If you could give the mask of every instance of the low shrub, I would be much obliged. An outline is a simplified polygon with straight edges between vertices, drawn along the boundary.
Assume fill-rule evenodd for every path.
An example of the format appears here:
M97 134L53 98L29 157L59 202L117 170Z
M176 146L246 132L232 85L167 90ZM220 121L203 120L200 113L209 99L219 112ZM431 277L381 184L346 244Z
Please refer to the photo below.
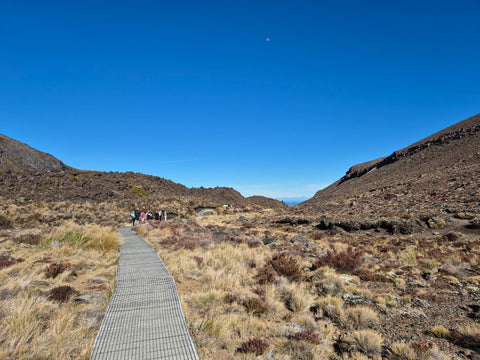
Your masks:
M7 255L1 255L0 258L0 269L8 267L13 265L16 263L15 259Z
M319 344L321 343L321 339L319 334L312 329L308 329L296 333L291 337L293 340L300 341L304 341L315 344Z
M277 277L278 277L278 273L275 270L271 264L266 264L263 268L259 269L259 270L255 278L259 284L265 284L274 282Z
M66 302L71 296L76 295L79 293L73 288L67 285L63 286L60 286L53 288L47 292L47 298L50 300L61 302Z
M358 276L361 280L366 281L377 282L381 282L388 283L386 282L394 283L394 281L390 278L378 273L372 271L367 269L359 269L354 272L354 275Z
M224 296L224 301L227 303L231 304L240 302L240 298L237 294L231 293L229 293Z
M35 246L39 244L42 238L40 234L24 234L15 238L15 242L20 243L32 245L36 245Z
M72 264L68 263L51 263L50 265L43 270L46 277L47 278L55 278L60 274L66 270L70 269Z
M357 250L353 250L351 246L346 250L340 250L336 248L327 249L325 253L317 259L314 265L315 267L326 266L332 268L344 273L351 273L355 271L362 263L362 255L361 251Z
M269 347L269 343L265 340L258 338L253 338L241 344L240 348L240 352L245 353L253 353L258 356L260 356L264 354Z
M201 257L197 256L193 256L192 259L196 262L198 267L201 267L203 263L204 259Z
M277 253L272 258L267 261L267 264L270 264L277 273L286 277L292 280L298 280L302 277L302 273L299 265L297 260L292 256L286 253Z

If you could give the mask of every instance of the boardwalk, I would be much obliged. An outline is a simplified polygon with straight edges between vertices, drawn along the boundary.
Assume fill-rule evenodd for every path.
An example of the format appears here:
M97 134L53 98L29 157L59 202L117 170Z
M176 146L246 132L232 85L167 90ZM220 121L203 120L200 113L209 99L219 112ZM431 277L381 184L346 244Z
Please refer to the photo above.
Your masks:
M117 286L96 339L93 351L90 360L118 360L122 359L135 360L146 359L199 360L188 332L180 304L174 280L157 254L144 240L131 232L131 228L122 228L118 231L124 243L120 248L120 256L117 280Z

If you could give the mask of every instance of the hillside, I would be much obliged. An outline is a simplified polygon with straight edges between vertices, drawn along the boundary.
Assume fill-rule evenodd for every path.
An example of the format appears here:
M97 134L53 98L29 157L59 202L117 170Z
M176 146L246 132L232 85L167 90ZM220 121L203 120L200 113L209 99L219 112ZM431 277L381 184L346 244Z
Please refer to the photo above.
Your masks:
M51 155L34 149L27 145L4 135L0 134L0 168L31 170L37 170L41 171L46 170L66 170L71 168Z
M51 155L41 152L13 139L0 135L0 198L3 204L4 219L13 219L13 223L54 223L58 212L71 212L66 218L81 219L81 222L113 220L123 222L128 212L137 207L147 210L167 209L170 215L195 215L194 209L200 206L214 207L225 204L243 208L285 208L284 204L272 199L245 198L236 190L224 187L206 188L191 188L160 177L130 172L125 173L77 170L66 165ZM55 214L43 215L39 207L55 208ZM8 204L15 204L21 206L12 217ZM102 204L103 211L96 209L89 204ZM28 216L21 216L22 212Z
M479 207L480 192L479 185L480 163L480 113L451 126L388 156L354 166L347 171L346 175L330 186L316 193L313 198L298 205L295 210L310 213L327 213L334 215L364 216L380 214L400 215L406 213L418 213L443 210L452 212L467 211Z

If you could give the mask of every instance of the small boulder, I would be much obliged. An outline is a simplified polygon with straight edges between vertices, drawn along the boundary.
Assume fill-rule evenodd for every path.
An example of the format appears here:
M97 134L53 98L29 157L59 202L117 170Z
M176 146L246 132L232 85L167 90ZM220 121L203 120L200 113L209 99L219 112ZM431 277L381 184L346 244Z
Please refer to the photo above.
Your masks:
M305 236L301 235L297 235L293 237L290 240L291 243L301 243L305 245L307 245L311 242Z

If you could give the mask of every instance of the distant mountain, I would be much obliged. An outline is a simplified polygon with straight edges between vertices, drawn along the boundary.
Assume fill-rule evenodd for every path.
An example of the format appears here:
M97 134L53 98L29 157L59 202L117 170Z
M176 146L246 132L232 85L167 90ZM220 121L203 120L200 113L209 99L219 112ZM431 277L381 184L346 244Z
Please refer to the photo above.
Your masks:
M49 154L36 150L25 144L1 134L0 135L0 168L31 170L66 170L71 168L56 158Z
M364 216L377 213L400 215L413 212L419 213L437 210L450 211L454 209L459 211L480 206L480 114L477 114L394 153L388 156L354 166L348 170L344 177L328 187L316 193L313 198L296 206L297 211L312 213L329 213L335 215L353 215Z

